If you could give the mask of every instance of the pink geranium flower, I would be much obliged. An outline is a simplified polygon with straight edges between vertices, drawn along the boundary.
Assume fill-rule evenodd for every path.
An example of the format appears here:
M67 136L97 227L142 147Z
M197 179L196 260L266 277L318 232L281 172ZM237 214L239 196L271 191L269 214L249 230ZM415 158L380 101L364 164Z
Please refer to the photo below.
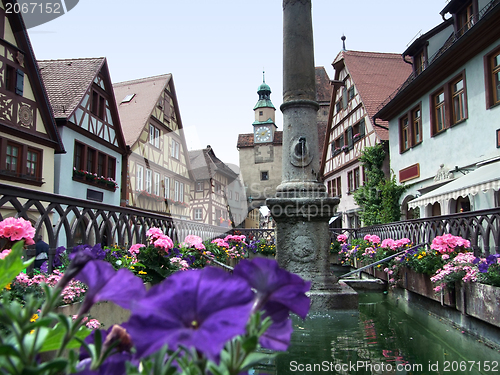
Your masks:
M139 254L140 250L143 247L147 247L143 244L133 244L128 251L133 255L135 255Z
M146 233L147 238L148 238L153 242L162 236L164 236L163 232L158 228L154 227L151 227Z
M201 250L205 250L205 247L202 242L202 238L198 236L194 235L187 235L184 241L184 246L189 247L193 247L196 249Z
M348 237L346 236L348 235L342 234L341 234L337 236L337 240L342 243L345 243L346 242Z
M0 259L4 259L7 255L8 256L11 251L10 249L5 249L7 250L2 250L4 251L0 252Z
M157 247L163 248L166 252L174 247L173 241L167 236L165 235L163 235L154 241L154 246Z
M35 229L30 222L22 218L9 217L0 222L0 237L8 238L10 241L14 241L25 240L26 245L33 245L34 243L33 238L35 234Z
M229 245L224 239L218 238L215 239L210 242L215 244L220 247L229 248Z

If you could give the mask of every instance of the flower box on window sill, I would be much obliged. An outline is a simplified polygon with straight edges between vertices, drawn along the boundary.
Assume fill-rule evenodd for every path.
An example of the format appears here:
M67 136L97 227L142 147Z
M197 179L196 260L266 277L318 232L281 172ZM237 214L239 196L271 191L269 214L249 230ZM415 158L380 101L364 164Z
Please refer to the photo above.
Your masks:
M348 153L349 151L349 147L345 146L343 146L341 150L345 153Z
M356 142L362 139L362 136L359 134L355 134L357 135L353 136L353 142Z
M336 148L333 152L333 156L336 156L341 153L341 149L340 148Z

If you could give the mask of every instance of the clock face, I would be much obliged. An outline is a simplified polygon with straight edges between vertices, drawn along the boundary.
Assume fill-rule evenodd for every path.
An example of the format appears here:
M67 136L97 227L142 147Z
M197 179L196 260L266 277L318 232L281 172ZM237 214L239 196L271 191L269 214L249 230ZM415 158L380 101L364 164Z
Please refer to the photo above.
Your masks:
M270 128L265 126L261 127L259 127L255 129L255 141L260 143L263 142L270 142L272 137L272 133Z

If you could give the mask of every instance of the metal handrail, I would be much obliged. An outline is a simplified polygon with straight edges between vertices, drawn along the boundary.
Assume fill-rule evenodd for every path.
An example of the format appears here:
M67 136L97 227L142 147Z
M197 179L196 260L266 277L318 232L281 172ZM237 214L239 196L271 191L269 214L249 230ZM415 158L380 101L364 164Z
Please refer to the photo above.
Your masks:
M375 262L369 265L362 267L343 275L338 278L342 279L354 274L358 273L364 270L375 266L393 258L397 256L407 252L418 248L425 245L425 243L423 243L414 246L408 249L406 249L383 259Z

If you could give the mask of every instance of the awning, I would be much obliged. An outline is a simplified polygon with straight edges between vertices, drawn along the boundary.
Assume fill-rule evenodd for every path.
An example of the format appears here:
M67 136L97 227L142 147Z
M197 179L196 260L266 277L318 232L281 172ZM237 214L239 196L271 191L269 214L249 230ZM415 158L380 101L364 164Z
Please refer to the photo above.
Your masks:
M473 171L461 177L456 179L451 182L432 191L408 202L408 207L412 208L424 206L438 202L453 199L460 197L465 197L469 195L475 195L479 192L485 192L491 189L496 190L500 189L500 161L482 165Z

